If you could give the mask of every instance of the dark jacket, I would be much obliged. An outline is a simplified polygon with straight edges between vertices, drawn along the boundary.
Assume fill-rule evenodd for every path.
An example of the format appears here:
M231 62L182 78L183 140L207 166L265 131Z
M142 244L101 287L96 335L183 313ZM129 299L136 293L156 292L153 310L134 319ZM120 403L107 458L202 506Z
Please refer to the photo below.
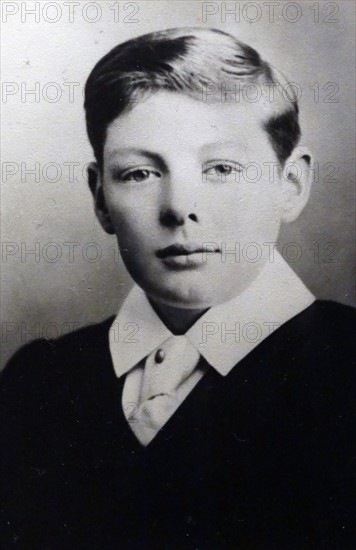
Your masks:
M224 377L211 368L151 443L145 448L139 444L126 422L121 407L121 396L124 380L116 378L109 350L108 332L112 319L52 341L37 341L27 345L14 356L3 374L1 388L3 532L6 548L55 549L209 549L355 549L354 529L356 521L355 492L356 392L354 358L355 313L353 309L330 302L318 301L281 327L260 344Z

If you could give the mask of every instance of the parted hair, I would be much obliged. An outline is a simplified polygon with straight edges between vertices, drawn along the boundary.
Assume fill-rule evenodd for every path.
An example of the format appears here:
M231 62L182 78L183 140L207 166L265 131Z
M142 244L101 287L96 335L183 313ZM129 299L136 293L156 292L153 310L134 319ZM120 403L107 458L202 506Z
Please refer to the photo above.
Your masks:
M264 92L259 99L263 116L263 124L279 162L283 165L299 141L300 135L297 98L292 87L285 93L288 82L282 74L262 59L257 51L221 30L187 27L170 29L146 34L118 45L106 54L95 66L88 77L85 88L85 104L87 131L98 164L102 168L103 160L103 151L108 125L120 115L134 107L140 100L160 90L181 93L202 101L206 90L224 89L225 93L208 95L211 101L230 101L237 98L230 92L237 86L253 84ZM269 87L273 86L272 100Z

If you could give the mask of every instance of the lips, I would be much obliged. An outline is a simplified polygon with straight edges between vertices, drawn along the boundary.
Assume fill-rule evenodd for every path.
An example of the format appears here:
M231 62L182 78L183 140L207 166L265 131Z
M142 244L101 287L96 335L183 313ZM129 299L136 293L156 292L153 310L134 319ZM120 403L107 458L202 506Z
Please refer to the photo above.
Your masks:
M156 256L161 259L178 256L186 256L199 253L219 252L219 249L217 248L213 251L210 249L194 243L190 244L182 244L178 243L169 246L163 249L161 249L156 252Z

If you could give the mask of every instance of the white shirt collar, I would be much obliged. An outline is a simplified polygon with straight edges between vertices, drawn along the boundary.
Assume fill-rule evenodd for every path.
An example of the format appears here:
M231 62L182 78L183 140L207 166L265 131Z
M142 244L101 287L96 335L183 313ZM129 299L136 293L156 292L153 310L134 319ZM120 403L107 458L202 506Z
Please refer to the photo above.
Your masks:
M280 326L312 304L315 299L299 278L276 251L272 262L267 262L260 273L248 288L231 300L211 308L184 334L204 358L222 375L227 375L233 367L257 346L263 340ZM165 326L153 309L141 288L135 285L128 295L110 329L109 338L110 350L116 374L120 377L128 372L140 361L158 347L172 335L171 331Z

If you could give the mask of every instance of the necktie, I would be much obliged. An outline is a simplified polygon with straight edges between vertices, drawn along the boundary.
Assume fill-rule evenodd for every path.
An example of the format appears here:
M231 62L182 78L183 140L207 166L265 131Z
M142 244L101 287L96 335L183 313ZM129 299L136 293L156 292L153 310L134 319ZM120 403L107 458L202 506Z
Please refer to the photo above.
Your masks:
M138 421L131 426L137 437L143 444L147 444L167 421L180 404L177 398L177 391L184 382L189 378L199 362L200 354L189 341L185 335L181 336L172 336L157 349L152 352L147 358L142 379L137 417Z

